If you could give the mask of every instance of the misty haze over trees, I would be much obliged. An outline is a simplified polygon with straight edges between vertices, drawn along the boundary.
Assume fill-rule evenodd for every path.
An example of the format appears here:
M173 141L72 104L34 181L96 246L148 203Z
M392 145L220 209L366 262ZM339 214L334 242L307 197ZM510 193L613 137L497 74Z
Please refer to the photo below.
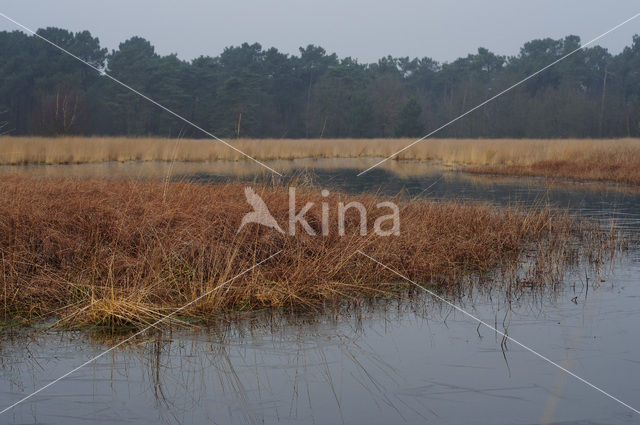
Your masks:
M546 39L527 42L516 57L498 56L483 48L451 63L441 64L429 58L417 59L386 57L373 64L361 64L351 58L341 59L317 46L309 45L294 56L281 53L275 48L264 50L258 43L226 48L218 57L200 57L189 62L180 60L176 55L159 56L149 42L136 36L120 44L118 49L110 53L87 31L74 34L59 28L39 29L39 34L220 137L300 138L309 137L417 137L437 127L580 46L579 36L569 36L561 40ZM14 135L138 135L206 137L200 132L32 35L16 32L0 32L0 119L4 132ZM597 45L582 50L437 134L449 137L617 137L640 136L640 37L635 36L631 45L615 56Z

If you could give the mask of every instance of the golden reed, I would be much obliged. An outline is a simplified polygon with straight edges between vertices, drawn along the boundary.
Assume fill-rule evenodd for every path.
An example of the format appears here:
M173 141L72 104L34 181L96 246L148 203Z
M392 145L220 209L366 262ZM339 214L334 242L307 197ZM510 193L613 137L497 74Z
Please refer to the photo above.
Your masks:
M636 185L640 183L640 139L559 139L555 140L519 139L428 139L399 154L396 159L434 161L461 166L466 170L478 173L542 176L583 180L612 181ZM62 164L116 161L188 161L239 160L246 158L215 140L195 139L68 137L49 138L33 137L6 137L0 137L0 164ZM311 158L336 158L387 157L410 143L412 139L263 139L238 139L230 141L235 147L260 160Z

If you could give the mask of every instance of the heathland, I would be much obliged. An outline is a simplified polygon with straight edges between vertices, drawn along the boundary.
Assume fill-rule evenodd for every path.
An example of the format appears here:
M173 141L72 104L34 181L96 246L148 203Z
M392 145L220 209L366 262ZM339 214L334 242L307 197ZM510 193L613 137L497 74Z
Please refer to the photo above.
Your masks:
M143 326L207 293L212 292L180 313L179 319L207 319L220 312L269 308L312 310L330 302L344 299L395 295L408 289L405 281L356 252L360 250L419 283L456 289L470 277L491 280L491 276L501 271L501 285L539 287L559 281L564 266L582 257L596 262L616 244L615 228L603 233L597 226L547 209L498 208L486 204L395 199L400 211L400 234L383 237L370 231L375 218L388 213L375 208L384 199L372 194L350 195L336 192L325 198L316 187L300 185L296 200L298 210L308 201L316 204L305 217L318 234L314 237L301 230L293 237L253 223L238 231L241 219L248 210L242 183L200 184L189 182L133 181L122 179L39 179L5 176L0 197L0 292L3 321L29 323L54 317L60 326ZM288 222L288 191L284 185L253 185L279 223ZM338 202L360 201L368 212L368 233L362 236L358 211L347 214L345 236L338 235L335 206ZM320 203L330 204L329 234L322 237L320 230L323 219ZM279 251L278 256L251 270L258 262ZM249 269L234 281L228 280Z
M393 157L398 160L437 161L474 173L539 176L588 181L609 181L634 185L640 184L640 139L427 139ZM39 137L6 137L0 137L0 164L69 164L114 161L203 161L226 160L236 161L246 159L243 155L212 139L195 139L68 137L47 138ZM232 139L229 143L256 159L263 160L310 158L382 158L390 156L413 141L413 139Z

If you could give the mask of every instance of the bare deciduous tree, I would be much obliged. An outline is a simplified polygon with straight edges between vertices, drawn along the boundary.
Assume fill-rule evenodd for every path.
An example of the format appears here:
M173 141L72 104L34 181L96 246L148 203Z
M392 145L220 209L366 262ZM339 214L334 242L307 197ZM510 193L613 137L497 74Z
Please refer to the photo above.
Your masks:
M77 133L81 128L84 117L84 103L82 94L68 84L56 86L52 93L47 94L42 97L33 115L32 125L34 130L39 133L49 135L60 135Z
M7 129L7 127L9 123L7 120L0 120L0 135L4 135L9 133L9 129ZM8 112L6 111L0 111L0 117Z

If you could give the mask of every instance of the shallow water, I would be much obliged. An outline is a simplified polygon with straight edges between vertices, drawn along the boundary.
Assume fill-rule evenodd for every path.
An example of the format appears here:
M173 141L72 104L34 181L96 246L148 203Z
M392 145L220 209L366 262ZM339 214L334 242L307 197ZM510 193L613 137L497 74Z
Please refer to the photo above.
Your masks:
M501 337L451 308L425 297L408 300L390 300L347 306L312 317L292 317L274 313L252 315L198 331L184 330L151 334L92 363L0 417L0 423L80 424L85 423L178 423L182 424L307 423L385 424L398 423L471 424L640 424L639 415L511 342L504 344ZM633 250L599 272L580 268L567 273L564 283L553 290L520 294L519 298L507 300L500 290L469 290L460 298L451 298L458 305L635 408L640 406L640 251ZM273 163L274 168L292 173L315 167L314 182L327 188L448 199L472 199L501 204L550 205L599 219L615 218L622 226L637 233L640 228L640 193L618 186L559 183L548 187L539 180L474 177L428 164L393 162L358 178L355 174L371 163L364 160L303 161ZM35 333L22 331L3 334L0 349L0 410L86 361L114 343L86 333ZM0 173L28 172L36 175L152 177L214 181L229 179L253 180L258 173L252 165L241 163L176 164L170 171L167 164L146 163L13 168L0 166Z

